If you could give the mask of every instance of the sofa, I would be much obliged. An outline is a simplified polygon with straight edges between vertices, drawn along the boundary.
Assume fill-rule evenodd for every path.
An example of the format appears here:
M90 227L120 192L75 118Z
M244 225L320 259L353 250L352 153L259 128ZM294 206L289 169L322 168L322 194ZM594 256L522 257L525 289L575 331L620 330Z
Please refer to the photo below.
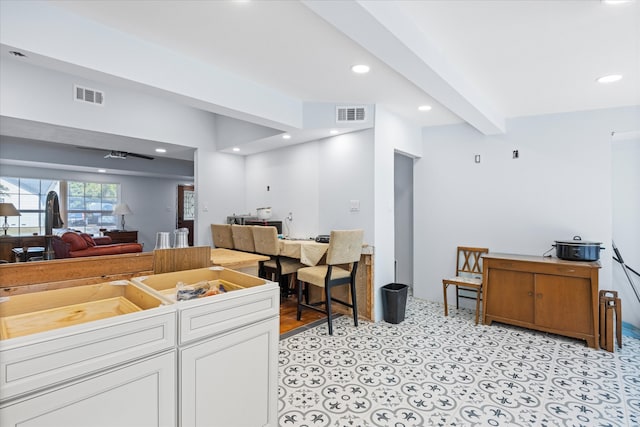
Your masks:
M108 255L132 253L137 253L142 252L143 248L142 244L138 243L127 243L113 244L111 238L107 236L94 237L86 233L82 233L77 231L66 231L58 235L52 237L52 244L56 259Z

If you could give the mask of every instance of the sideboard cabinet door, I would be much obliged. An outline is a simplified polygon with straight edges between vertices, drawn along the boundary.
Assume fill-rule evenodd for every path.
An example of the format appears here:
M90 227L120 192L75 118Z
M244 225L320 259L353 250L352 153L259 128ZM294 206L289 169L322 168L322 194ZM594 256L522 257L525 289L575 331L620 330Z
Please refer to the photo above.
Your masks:
M180 350L180 391L180 408L181 426L186 427L277 427L277 410L278 388L277 381L279 326L278 317L248 325L233 332L223 334L199 343L191 345Z
M584 278L539 274L535 275L535 290L536 294L535 313L536 324L544 327L562 329L569 332L586 334L591 333L593 321L591 312L589 308L591 304L591 283L589 279ZM575 307L585 307L588 309L575 309Z
M78 380L68 385L5 404L0 408L0 425L7 427L49 427L53 426L78 427L96 427L133 426L139 427L176 426L176 385L175 381L176 349L171 351Z
M534 300L533 296L534 286L534 275L528 272L514 271L498 269L491 269L489 272L489 280L491 284L491 292L487 292L487 314L497 319L508 319L519 322L534 323Z

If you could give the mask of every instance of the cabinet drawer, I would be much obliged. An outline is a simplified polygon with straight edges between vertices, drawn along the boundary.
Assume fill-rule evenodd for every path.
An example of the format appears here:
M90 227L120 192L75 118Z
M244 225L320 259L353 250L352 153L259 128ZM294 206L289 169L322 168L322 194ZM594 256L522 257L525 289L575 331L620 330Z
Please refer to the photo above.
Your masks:
M63 426L67 427L98 426L175 427L176 414L176 381L175 369L176 357L175 350L171 350L166 353L146 358L131 364L122 366L55 388L3 405L0 409L0 424L7 427L30 426Z
M279 286L275 283L268 283L259 287L240 290L213 297L204 298L200 301L188 301L183 304L179 303L179 338L180 344L194 341L205 337L214 335L252 323L271 318L279 315Z
M514 260L485 260L489 269L496 269L534 273L538 273L565 276L590 278L592 272L592 268L581 265L571 265L571 262L555 263L550 263L538 262L538 263Z
M175 346L176 338L176 313L174 308L165 306L112 319L106 319L85 324L2 341L0 345L0 371L2 375L0 381L0 401L4 401L37 389L50 386L108 368L123 362L155 353Z

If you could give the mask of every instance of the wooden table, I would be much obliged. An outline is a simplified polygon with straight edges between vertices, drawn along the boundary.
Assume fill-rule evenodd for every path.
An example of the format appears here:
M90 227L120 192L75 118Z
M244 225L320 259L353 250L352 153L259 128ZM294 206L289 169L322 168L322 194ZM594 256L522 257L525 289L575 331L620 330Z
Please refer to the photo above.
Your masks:
M488 253L483 258L483 323L489 325L495 321L586 340L589 347L598 348L599 321L598 310L598 275L600 262L589 262L567 261L549 257Z
M280 250L280 255L291 258L299 259L301 263L310 266L315 266L320 262L327 251L329 246L327 243L319 243L313 240L285 240L279 240Z
M270 257L264 255L221 248L213 248L211 251L211 261L212 265L222 266L226 268L243 272L256 276L258 273L258 262L269 260Z
M25 254L24 248L13 248L12 251L14 255L14 262L24 262L28 261L33 258L37 258L42 259L45 249L44 247L26 247L27 250Z

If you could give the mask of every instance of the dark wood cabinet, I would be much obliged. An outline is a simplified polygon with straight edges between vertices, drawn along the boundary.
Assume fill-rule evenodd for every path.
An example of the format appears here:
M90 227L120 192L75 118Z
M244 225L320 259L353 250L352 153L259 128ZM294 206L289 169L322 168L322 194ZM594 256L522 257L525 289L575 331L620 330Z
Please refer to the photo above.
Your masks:
M113 244L120 243L138 243L138 231L126 231L115 230L111 231L106 231L102 234L111 237Z
M10 262L14 262L15 260L14 253L12 252L13 248L38 247L45 247L45 236L35 236L31 235L29 236L0 236L0 259Z
M586 340L589 347L598 348L598 275L600 262L586 262L566 261L553 258L532 256L489 253L483 257L483 292L484 296L483 323L489 325L494 321Z

